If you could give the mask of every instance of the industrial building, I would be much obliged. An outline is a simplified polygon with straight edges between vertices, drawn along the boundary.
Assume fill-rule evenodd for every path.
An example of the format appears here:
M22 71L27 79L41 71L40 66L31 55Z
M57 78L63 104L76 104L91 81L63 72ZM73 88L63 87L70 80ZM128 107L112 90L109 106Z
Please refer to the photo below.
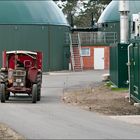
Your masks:
M59 70L68 69L69 59L68 54L70 53L69 48L69 25L63 13L62 12L52 0L39 1L25 0L18 1L16 0L4 0L0 1L0 56L2 56L2 51L5 50L9 51L14 50L24 50L39 51L43 52L43 70L46 71L54 71ZM0 58L0 66L2 62Z

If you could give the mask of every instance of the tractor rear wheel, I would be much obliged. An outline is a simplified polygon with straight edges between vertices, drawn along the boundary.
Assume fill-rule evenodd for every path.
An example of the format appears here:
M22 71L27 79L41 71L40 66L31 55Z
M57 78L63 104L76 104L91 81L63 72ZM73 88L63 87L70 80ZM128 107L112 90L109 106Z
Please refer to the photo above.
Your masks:
M1 102L4 103L5 103L5 84L1 84Z
M37 101L40 101L41 97L41 89L42 77L42 73L38 73L37 78Z
M37 99L37 84L33 84L32 89L32 103L36 103Z

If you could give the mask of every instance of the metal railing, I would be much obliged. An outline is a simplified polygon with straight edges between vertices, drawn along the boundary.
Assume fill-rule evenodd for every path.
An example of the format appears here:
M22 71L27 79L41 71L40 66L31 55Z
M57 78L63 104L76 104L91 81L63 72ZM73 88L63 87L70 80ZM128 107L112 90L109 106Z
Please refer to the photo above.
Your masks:
M79 41L78 45L80 58L81 70L83 70L83 57L81 55L81 42L79 32L77 36L78 36L78 43Z
M75 63L74 58L73 50L72 43L72 38L71 34L69 34L70 42L70 49L71 57L72 69L74 70Z
M81 43L79 33L74 33L70 35L70 46L71 58L73 70L75 69L75 61L74 56L73 47L77 46L78 48L80 60L80 66L82 71L83 69L83 59L81 55Z
M78 46L79 42L81 43L79 39L80 39L79 33L77 32L73 33L72 32L71 40L72 38L72 44L77 44Z
M117 42L117 33L115 32L79 32L79 34L82 46L83 45L94 45L99 44L104 45L102 44L107 45L113 44Z

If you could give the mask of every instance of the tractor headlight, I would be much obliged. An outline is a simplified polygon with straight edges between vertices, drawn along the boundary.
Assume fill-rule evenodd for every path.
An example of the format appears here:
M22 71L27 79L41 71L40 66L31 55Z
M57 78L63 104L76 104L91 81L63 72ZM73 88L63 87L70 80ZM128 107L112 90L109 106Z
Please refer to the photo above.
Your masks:
M24 83L20 83L20 86L24 86Z

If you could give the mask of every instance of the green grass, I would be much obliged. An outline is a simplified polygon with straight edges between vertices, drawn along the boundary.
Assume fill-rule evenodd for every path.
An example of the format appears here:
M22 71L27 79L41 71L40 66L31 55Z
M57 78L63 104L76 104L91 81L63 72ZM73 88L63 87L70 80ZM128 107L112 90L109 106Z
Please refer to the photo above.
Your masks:
M119 88L110 81L109 81L105 83L105 86L109 87L112 91L125 91L129 89L127 88Z
M112 91L127 91L129 89L127 88L111 88Z

